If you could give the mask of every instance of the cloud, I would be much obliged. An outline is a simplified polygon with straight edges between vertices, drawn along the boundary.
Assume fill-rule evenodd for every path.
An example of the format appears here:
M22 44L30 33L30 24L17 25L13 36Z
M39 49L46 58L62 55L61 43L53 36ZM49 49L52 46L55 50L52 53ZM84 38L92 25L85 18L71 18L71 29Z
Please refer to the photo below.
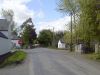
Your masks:
M14 17L15 23L16 21L19 25L20 24L28 18L30 17L34 18L35 16L35 12L34 11L29 9L27 6L27 4L32 0L0 0L0 12L2 8L3 9L10 9L14 11Z
M49 29L53 30L53 26L54 27L54 31L63 31L67 29L65 25L69 23L70 19L70 17L69 16L65 16L65 17L57 19L57 20L45 22L39 22L37 28L38 29L37 32L40 33L38 32L44 29Z
M38 12L37 17L41 19L43 19L45 16L44 12L42 10Z
M45 21L41 21L41 19L45 18L45 14L43 10L41 9L36 11L35 11L31 9L28 9L30 8L26 5L28 4L33 0L0 0L0 11L1 13L1 9L10 9L14 11L14 19L17 24L20 25L28 18L30 17L34 19L32 20L36 19L35 20L37 19L41 22L35 23L38 25L35 26L37 30L38 34L40 30L41 31L43 29L51 29L52 30L54 26L54 29L55 31L64 30L66 29L65 24L67 24L70 20L71 19L67 16L63 17L64 18L59 18L53 21L47 21L49 22ZM41 8L42 8L42 4L44 4L40 1L42 0L38 0L39 5L40 3Z

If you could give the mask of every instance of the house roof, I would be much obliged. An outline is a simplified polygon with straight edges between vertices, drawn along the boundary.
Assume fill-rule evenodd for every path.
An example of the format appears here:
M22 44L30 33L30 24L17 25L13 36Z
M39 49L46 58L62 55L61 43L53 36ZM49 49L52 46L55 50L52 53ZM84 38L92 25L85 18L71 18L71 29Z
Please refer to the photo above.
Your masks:
M7 31L9 26L9 22L5 19L0 19L0 31Z
M7 35L6 37L1 31L0 33L0 37L7 39L8 39Z

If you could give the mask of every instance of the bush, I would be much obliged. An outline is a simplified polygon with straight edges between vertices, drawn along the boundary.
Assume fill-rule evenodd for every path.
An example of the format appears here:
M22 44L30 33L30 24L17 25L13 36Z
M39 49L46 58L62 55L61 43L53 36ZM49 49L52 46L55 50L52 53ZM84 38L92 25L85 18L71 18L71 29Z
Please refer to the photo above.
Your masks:
M12 53L7 57L6 57L2 63L1 62L0 67L5 67L3 66L14 64L18 64L22 62L26 57L26 53L22 51L17 51L13 53Z

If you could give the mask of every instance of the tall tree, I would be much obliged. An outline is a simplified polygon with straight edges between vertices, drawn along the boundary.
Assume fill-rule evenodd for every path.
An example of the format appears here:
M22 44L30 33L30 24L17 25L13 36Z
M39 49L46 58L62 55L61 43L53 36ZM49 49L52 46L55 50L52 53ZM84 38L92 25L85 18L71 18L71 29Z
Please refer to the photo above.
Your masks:
M52 45L53 37L53 32L49 30L43 30L39 33L38 40L41 45L47 46L51 46Z
M34 26L32 21L29 20L29 21L26 20L22 25L22 30L23 30L21 34L21 36L25 45L28 45L26 46L34 44L34 40L37 38L37 34L36 34ZM27 21L27 22L26 23L26 21Z
M75 18L76 14L79 9L79 7L77 1L78 0L60 0L59 4L58 5L58 9L63 12L63 13L68 14L71 16L71 23L70 30L71 34L70 37L71 35L70 39L71 37L70 41L71 39L70 44L70 51L72 51L72 50L73 40L72 42L73 38L72 40L73 35L72 37L73 31L72 27L73 29L73 16L74 18L74 26L75 24Z

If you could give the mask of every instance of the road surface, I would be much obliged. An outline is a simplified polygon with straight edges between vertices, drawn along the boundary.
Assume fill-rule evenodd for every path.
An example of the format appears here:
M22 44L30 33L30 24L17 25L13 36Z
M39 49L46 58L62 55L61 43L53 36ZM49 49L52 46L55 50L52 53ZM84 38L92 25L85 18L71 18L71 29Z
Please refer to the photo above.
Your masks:
M87 60L86 60L83 58L79 56L81 55L77 54L72 54L67 51L61 50L56 50L44 48L35 48L37 49L27 50L26 51L28 54L27 61L26 59L25 63L22 64L15 67L10 67L9 69L9 67L2 69L0 69L0 75L100 75L100 64L98 63Z
M80 58L79 56L75 55L70 55L67 51L61 50L63 51L58 50L54 50L43 48L38 48L36 49L35 49L29 52L31 61L32 63L30 66L30 75L100 75L100 67L97 67L96 63L93 63L86 60ZM99 63L98 65L100 66ZM31 66L32 65L34 66Z

